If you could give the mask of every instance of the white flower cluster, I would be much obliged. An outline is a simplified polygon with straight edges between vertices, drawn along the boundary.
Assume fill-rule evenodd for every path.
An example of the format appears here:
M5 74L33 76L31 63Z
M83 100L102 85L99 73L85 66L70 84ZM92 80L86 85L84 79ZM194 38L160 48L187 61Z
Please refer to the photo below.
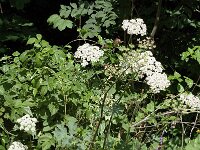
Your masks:
M162 90L165 90L170 85L170 81L167 79L167 75L164 73L163 72L163 68L160 62L156 61L156 60L151 51L139 52L141 51L131 51L131 52L124 54L124 56L121 60L119 66L125 70L126 74L133 73L131 72L137 73L140 78L146 76L145 80L148 85L149 85L152 92L154 93L158 93Z
M20 125L20 130L25 130L27 132L35 133L36 129L36 125L37 119L35 118L31 118L30 115L27 114L21 118L17 119L17 123L21 124Z
M191 108L196 110L200 110L200 100L196 95L195 97L192 93L186 94L188 93L184 93L180 94L180 95L179 99L185 104Z
M133 34L137 35L141 35L142 36L146 35L146 29L147 31L146 24L145 25L143 19L139 18L136 19L127 20L123 20L122 25L123 30L126 31L127 29L127 33L133 35Z
M167 78L167 75L164 73L154 72L156 73L154 73L151 75L146 77L145 82L146 80L146 82L150 87L151 91L154 93L158 93L162 90L165 90L168 86L169 88L170 82Z
M75 58L80 58L82 61L81 65L84 67L88 65L90 61L91 62L95 62L99 61L99 59L102 55L103 57L104 52L101 50L100 49L98 46L93 46L87 43L85 45L84 43L81 47L80 45L74 55Z
M15 142L12 143L8 149L9 150L27 150L28 148L28 147L24 145L20 142L15 141Z

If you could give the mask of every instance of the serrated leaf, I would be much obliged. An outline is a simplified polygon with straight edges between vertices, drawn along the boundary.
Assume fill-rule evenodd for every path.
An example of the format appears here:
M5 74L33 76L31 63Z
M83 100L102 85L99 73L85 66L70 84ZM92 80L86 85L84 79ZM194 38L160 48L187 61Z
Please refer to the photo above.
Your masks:
M73 26L73 22L69 20L65 20L65 23L68 28L72 28Z
M59 25L57 26L60 31L63 31L66 27L65 21L66 20L62 19L59 21Z
M52 135L49 133L45 133L47 134L42 135L39 137L39 141L41 141L40 144L41 142L42 150L49 150L51 146L54 146L55 144L55 142Z
M50 16L47 21L48 23L52 23L57 22L60 18L60 16L56 14L54 14Z
M64 21L65 20L60 18L55 22L53 22L53 27L56 28L61 25Z

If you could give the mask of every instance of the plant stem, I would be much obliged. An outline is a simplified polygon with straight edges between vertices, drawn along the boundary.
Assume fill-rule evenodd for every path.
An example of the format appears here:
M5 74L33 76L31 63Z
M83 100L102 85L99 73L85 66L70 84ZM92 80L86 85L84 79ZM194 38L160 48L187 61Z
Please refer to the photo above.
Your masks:
M150 36L153 40L158 27L158 22L159 24L161 10L162 0L159 0L158 5L156 16L155 23L154 21L154 26L150 35Z

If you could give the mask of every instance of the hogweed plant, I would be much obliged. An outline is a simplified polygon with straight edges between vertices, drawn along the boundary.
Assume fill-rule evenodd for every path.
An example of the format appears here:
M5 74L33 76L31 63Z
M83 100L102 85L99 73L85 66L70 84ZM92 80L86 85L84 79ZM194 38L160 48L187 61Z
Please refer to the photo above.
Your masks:
M183 149L188 142L188 131L193 136L197 136L194 132L196 123L190 124L182 119L199 110L199 98L191 94L185 94L184 90L176 92L172 92L170 88L176 84L176 80L180 81L182 76L172 75L168 78L163 66L153 55L153 53L149 50L155 48L155 44L148 36L145 41L139 42L139 46L135 45L114 45L108 39L104 39L99 35L98 44L94 45L90 44L89 40L79 46L74 53L69 44L64 47L52 46L38 34L35 38L30 38L26 44L33 45L32 49L26 51L22 53L17 52L13 53L12 57L1 57L0 97L1 133L1 148L11 150L40 149L44 150L55 149L68 149L72 150L77 149L83 150L90 149L111 149L109 150L133 149L138 150L167 148L170 144L171 148ZM146 25L140 17L136 19L124 20L122 27L127 33L133 36L143 36L147 35ZM187 77L186 83L192 87ZM118 50L114 54L112 50L117 48ZM104 44L109 44L109 47L105 47ZM17 129L16 124L19 125Z

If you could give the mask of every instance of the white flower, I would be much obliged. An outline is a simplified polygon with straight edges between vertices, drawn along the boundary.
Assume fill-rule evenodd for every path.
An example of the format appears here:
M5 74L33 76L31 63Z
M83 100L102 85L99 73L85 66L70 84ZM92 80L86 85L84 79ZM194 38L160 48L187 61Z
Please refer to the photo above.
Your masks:
M35 129L37 120L36 118L31 118L30 115L26 115L21 118L17 119L17 123L21 124L20 125L19 129L21 130L25 130L24 131L33 133L37 130Z
M169 87L170 83L171 82L167 79L167 75L164 73L154 72L152 75L148 76L147 76L145 80L148 85L149 85L152 92L154 93L158 93L162 90L164 90Z
M127 29L127 33L133 35L131 34L139 35L143 36L146 35L146 29L147 31L146 24L145 25L143 19L139 18L136 19L127 20L123 20L122 25L123 30L126 31Z
M124 54L120 61L119 67L120 67L122 71L121 72L125 71L126 74L135 73L137 73L140 78L147 76L146 77L145 82L149 85L152 92L154 93L158 93L162 90L165 90L170 85L170 81L167 79L167 75L164 73L163 72L163 68L161 63L157 61L156 60L153 56L152 52L148 51L143 52L139 51L131 51L129 52Z
M127 30L130 24L129 20L123 20L122 25L123 30Z
M86 44L82 44L84 45L78 47L77 51L75 52L74 57L77 58L81 59L82 62L81 63L82 66L84 67L88 65L90 61L91 62L95 62L99 61L99 59L102 55L103 57L104 52L101 50L100 49L98 46L93 46L87 43Z
M200 100L196 95L195 97L192 93L186 94L188 93L182 93L181 95L180 93L179 100L180 100L185 104L191 108L196 110L200 110Z
M27 150L28 148L28 147L24 145L20 142L16 142L16 141L12 143L8 149L9 150Z

